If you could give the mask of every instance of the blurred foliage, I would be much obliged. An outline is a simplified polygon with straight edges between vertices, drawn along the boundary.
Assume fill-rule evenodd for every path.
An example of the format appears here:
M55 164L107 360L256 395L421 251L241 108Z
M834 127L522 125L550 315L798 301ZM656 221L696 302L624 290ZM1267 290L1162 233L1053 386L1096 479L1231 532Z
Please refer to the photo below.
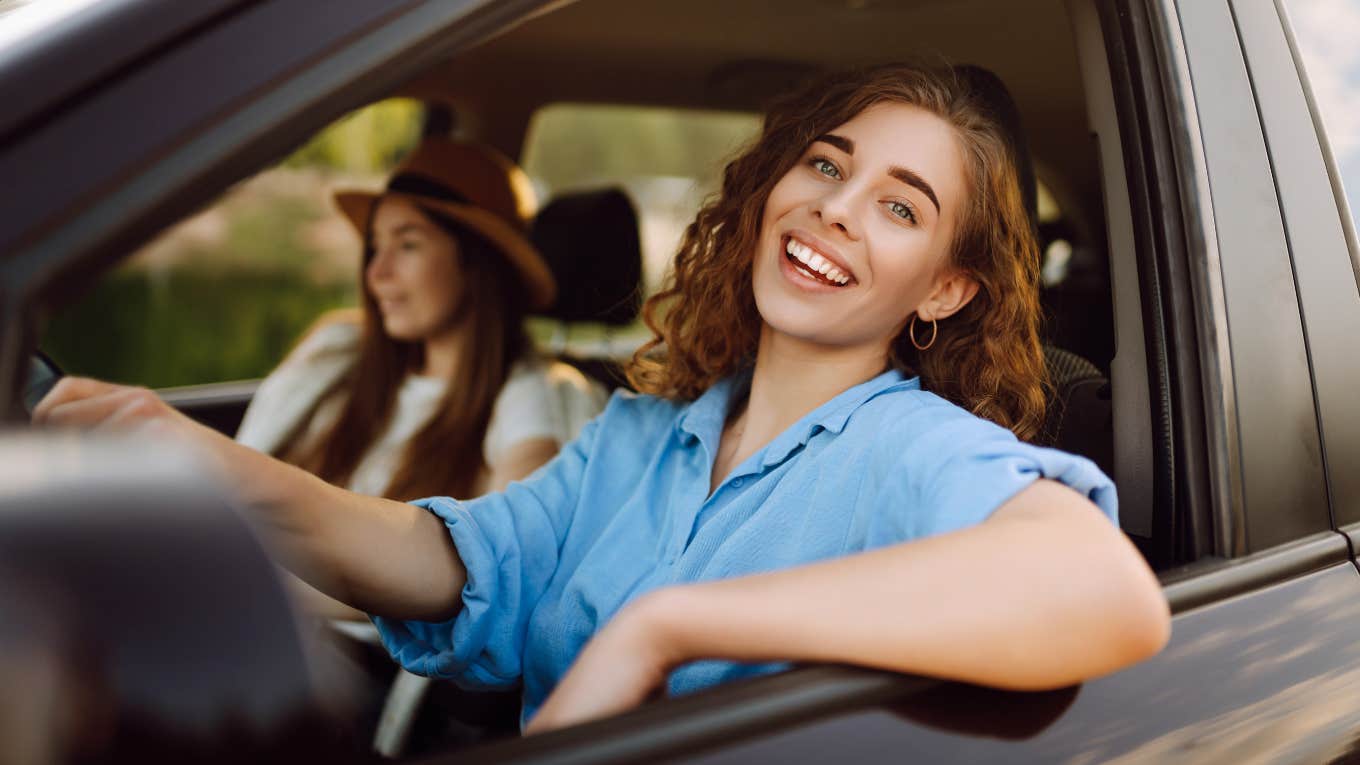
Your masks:
M321 312L355 302L353 285L319 285L298 274L237 272L230 275L188 269L169 272L162 278L148 271L120 271L107 278L93 294L50 324L43 347L67 372L157 388L264 376L277 363Z
M647 107L564 103L547 106L535 112L529 127L522 162L527 171L555 192L608 179L642 176L668 176L694 179L699 187L717 187L724 164L759 132L760 118L753 114Z
M388 99L352 113L326 128L283 162L285 167L321 167L359 173L387 173L421 140L423 107L420 102L409 99Z

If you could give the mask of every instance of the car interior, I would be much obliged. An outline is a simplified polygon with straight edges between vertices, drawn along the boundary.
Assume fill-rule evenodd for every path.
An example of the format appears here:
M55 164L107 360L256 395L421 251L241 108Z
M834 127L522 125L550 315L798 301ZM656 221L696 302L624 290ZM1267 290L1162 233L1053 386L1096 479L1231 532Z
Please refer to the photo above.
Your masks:
M1153 524L1154 439L1136 252L1102 21L1092 0L1037 0L1020 4L993 0L788 0L776 6L756 0L580 0L558 3L431 68L390 95L416 99L425 106L425 129L483 141L522 161L538 114L554 105L613 105L758 115L770 98L815 73L865 63L907 59L953 65L987 97L1013 139L1026 187L1024 191L1044 255L1042 301L1045 312L1045 354L1053 384L1045 442L1089 457L1115 478L1120 491L1121 525L1157 570L1176 564L1169 529ZM543 319L566 327L585 324L604 328L606 338L636 326L640 303L649 287L643 253L649 207L623 184L601 176L580 188L552 189L533 222L532 235L559 281L561 300ZM165 392L172 403L224 432L233 432L249 399L250 383L222 383ZM564 342L547 349L611 388L626 385L618 369L629 353L605 342L584 348ZM439 746L481 735L445 729L428 735ZM425 748L408 742L410 719L390 754ZM503 724L485 720L467 724L483 732L507 732ZM442 708L465 704L451 695Z

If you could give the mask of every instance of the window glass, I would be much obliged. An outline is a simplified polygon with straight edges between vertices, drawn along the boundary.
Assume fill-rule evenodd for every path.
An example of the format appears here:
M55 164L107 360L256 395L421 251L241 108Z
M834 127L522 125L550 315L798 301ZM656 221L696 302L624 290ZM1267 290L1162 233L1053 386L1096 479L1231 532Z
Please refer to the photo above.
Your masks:
M51 318L41 347L68 372L158 388L261 377L267 374L317 316L327 309L356 304L360 242L345 220L332 211L331 192L340 187L379 188L394 163L420 138L422 108L416 101L390 100L359 110L324 130L281 164L242 182L209 207L172 228L120 264L88 296Z
M1360 206L1360 116L1360 47L1355 40L1360 27L1360 0L1287 0L1286 4L1317 107L1320 113L1348 201L1352 217Z

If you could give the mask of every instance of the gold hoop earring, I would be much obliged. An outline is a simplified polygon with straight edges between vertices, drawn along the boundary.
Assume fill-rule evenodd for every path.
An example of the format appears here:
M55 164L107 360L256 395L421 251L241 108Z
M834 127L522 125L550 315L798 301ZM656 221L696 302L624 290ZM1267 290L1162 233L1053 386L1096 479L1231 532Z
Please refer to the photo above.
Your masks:
M923 345L917 341L914 330L917 318L915 314L914 313L909 328L909 336L914 347L919 351L925 351L932 347L937 338L938 332L938 324L936 320L932 319L932 332L929 342Z

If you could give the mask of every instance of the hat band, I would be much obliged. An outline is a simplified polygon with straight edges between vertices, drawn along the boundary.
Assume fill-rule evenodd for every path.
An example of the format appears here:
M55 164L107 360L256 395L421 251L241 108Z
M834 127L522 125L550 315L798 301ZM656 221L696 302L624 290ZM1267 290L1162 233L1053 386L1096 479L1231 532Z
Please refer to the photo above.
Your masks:
M463 195L445 185L426 176L409 173L394 175L387 185L387 191L426 197L443 201L464 204L470 204L469 200Z

